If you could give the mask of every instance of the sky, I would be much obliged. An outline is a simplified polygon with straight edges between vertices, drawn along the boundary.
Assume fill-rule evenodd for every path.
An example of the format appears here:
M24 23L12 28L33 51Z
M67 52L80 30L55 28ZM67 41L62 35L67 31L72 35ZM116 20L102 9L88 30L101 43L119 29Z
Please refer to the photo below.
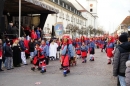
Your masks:
M98 7L97 6L98 14L98 26L102 26L105 31L109 31L111 33L115 31L116 28L117 30L117 28L125 18L126 16L130 15L129 11L130 9L130 0L98 0L98 5L97 3ZM78 0L82 5L86 8L86 0Z

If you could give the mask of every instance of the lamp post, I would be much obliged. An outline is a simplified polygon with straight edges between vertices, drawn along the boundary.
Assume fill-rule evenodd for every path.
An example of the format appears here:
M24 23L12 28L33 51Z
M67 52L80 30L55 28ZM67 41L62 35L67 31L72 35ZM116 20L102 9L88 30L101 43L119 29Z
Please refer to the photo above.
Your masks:
M21 24L21 0L19 0L19 36L20 38L20 34Z

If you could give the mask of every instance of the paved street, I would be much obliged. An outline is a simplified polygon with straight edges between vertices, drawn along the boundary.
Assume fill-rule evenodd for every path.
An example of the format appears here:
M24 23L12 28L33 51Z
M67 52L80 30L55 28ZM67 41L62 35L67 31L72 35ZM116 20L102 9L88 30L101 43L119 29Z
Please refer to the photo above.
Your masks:
M107 65L107 62L105 52L103 53L99 52L101 51L96 49L95 60L96 61L92 62L88 61L87 63L82 63L81 59L76 60L78 61L77 66L73 67L71 67L71 72L67 77L63 77L62 73L63 72L59 70L60 64L60 62L58 61L51 61L49 66L47 66L47 72L44 74L39 73L39 71L36 71L34 72L30 70L31 65L23 66L19 68L16 68L12 70L5 70L4 72L0 72L0 86L36 86L36 84L34 83L39 82L41 83L38 85L37 86L116 86L116 80L112 75L112 65Z

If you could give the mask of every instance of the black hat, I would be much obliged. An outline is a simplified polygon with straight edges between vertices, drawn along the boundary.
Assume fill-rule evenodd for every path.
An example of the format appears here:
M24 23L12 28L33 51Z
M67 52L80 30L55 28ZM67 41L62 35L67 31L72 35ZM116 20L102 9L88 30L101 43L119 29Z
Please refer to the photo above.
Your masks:
M9 39L6 39L6 42L7 44L11 42L10 41Z
M40 43L38 42L36 42L36 45L40 46Z
M124 34L123 34L119 36L119 41L122 42L127 42L128 40L128 36Z
M125 35L128 36L130 35L126 32L122 32L121 35Z

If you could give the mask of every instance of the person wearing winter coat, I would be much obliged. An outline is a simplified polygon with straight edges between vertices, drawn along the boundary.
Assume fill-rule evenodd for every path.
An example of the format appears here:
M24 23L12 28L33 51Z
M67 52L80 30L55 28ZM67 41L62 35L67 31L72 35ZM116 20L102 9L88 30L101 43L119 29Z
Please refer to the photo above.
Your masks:
M0 38L0 71L5 71L3 70L2 69L2 63L3 51L2 44L2 40Z
M25 50L27 49L24 44L24 37L22 37L19 43L20 44L21 52L21 58L24 65L27 65L26 59Z
M13 63L14 67L20 67L21 65L20 64L22 63L21 56L21 49L19 44L19 40L17 39L15 39L12 46L13 54Z
M127 62L129 58L130 46L130 41L129 43L126 35L120 35L119 37L119 41L122 43L119 45L118 46L115 50L114 54L113 63L113 76L117 76L116 77L118 76L119 80L121 86L126 86L125 78L126 64L126 60Z
M37 40L38 39L41 37L39 29L39 26L36 31L37 36Z
M37 35L35 31L33 30L35 29L32 29L31 34L31 39L37 39Z
M125 72L125 76L126 78L125 77L126 86L130 86L130 61L129 59L126 63L126 67L127 67Z
M31 39L29 42L28 46L29 46L30 58L31 59L33 59L34 55L35 48L35 44L34 39Z
M13 53L10 45L10 41L8 41L6 42L5 51L6 62L6 66L7 70L9 70L13 69L13 60L12 56L13 58Z

